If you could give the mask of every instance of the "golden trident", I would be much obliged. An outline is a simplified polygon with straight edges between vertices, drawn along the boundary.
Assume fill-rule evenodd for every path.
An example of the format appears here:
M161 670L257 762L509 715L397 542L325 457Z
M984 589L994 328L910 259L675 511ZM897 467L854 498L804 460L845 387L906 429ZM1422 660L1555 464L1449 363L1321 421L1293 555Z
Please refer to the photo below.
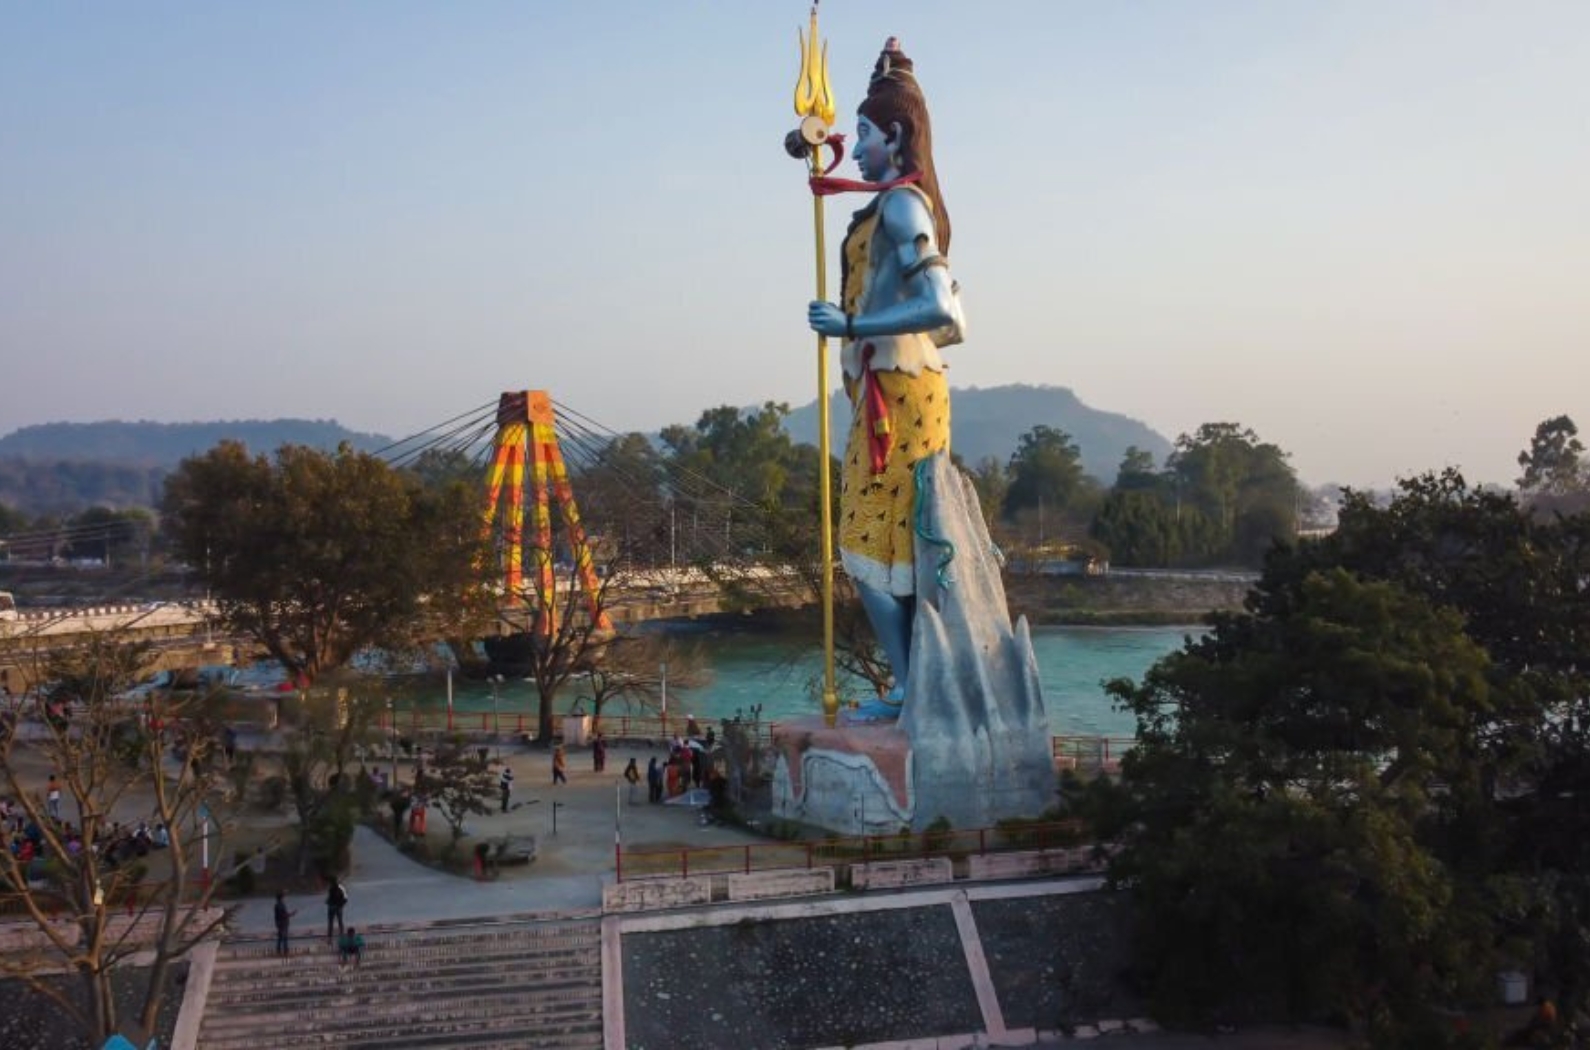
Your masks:
M819 43L817 0L812 2L808 35L800 36L801 64L794 95L794 109L801 122L799 128L786 137L786 149L796 158L808 160L813 178L824 174L820 148L827 140L835 118L835 106L828 73L826 40ZM830 404L829 400L827 336L817 334L818 402L820 449L819 476L824 658L824 676L821 702L826 725L836 725L839 706L835 677L833 579L833 530L831 500ZM825 228L823 198L813 193L813 208L816 256L816 299L826 301Z

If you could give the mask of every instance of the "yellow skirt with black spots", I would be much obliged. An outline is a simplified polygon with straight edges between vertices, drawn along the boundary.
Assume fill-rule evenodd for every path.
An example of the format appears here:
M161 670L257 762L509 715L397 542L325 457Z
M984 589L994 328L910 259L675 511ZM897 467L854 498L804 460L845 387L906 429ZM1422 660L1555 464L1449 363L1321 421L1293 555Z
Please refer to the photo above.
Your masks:
M848 574L858 582L901 597L915 593L913 512L915 495L913 468L917 462L950 446L950 406L945 374L925 369L917 376L895 371L875 372L886 400L893 443L882 474L873 474L862 383L847 379L846 386L854 412L843 462L839 538L841 560Z

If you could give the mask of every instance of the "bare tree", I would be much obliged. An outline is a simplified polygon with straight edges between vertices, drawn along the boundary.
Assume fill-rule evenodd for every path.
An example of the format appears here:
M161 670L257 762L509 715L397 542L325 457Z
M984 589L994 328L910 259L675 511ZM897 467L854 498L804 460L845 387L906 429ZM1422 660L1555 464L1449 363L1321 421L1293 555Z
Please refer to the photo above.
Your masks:
M619 633L592 654L585 671L590 689L594 729L600 730L604 706L619 699L643 710L660 711L665 685L685 689L701 688L710 680L710 667L699 645L684 646L660 633Z
M143 1002L130 1032L141 1039L155 1029L173 965L218 927L224 916L209 907L216 883L200 863L203 849L220 855L227 822L218 818L233 808L238 792L211 765L218 728L207 712L209 698L201 693L152 694L139 704L117 700L151 662L150 648L100 633L69 650L38 654L36 680L48 683L42 692L7 700L7 732L0 744L0 783L21 814L33 855L27 859L0 849L0 903L23 914L36 931L28 949L0 955L0 974L21 980L59 1005L97 1045L123 1028L112 993L111 974L133 967L133 953L150 953L136 964ZM147 838L120 833L120 821L137 817L164 828ZM80 995L49 977L64 971L79 978Z
M612 627L606 624L608 603L617 592L619 573L610 572L598 582L595 592L588 593L577 587L554 587L546 593L532 575L525 597L530 610L530 625L522 670L535 685L538 696L537 723L537 742L546 745L553 738L554 700L558 690L573 678L599 663L601 653L615 637Z

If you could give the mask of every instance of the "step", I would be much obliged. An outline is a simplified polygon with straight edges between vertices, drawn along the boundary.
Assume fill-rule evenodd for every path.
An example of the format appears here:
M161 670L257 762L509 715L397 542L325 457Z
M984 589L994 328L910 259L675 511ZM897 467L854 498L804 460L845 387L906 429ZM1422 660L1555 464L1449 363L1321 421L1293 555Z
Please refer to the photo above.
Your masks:
M294 994L277 995L265 990L252 994L237 992L217 996L212 989L211 1001L219 1009L234 1015L257 1018L263 1015L278 1014L288 1018L305 1012L373 1005L392 1011L402 1010L398 1003L422 1005L439 1011L445 1003L499 1001L516 996L532 997L542 1001L559 1001L563 999L582 999L587 993L600 997L600 974L593 970L588 974L570 975L562 981L530 985L517 985L505 982L487 987L475 986L465 983L435 987L419 992L395 992L374 982L359 982L341 988L334 981L314 990L300 989Z
M221 946L198 1040L199 1050L263 1050L273 1045L346 1048L350 1050L492 1050L533 1046L554 1050L598 1050L603 1044L600 922L594 920L558 921L459 922L416 927L360 927L368 942L359 968L340 968L333 948L313 933L294 939L299 951L285 960L274 955L274 937L239 937Z
M529 985L502 982L486 987L463 983L436 986L423 992L397 994L379 983L349 978L340 981L334 978L314 990L301 989L295 994L274 996L268 988L251 993L236 989L223 996L210 996L218 1011L212 1015L222 1024L224 1017L247 1018L251 1024L271 1015L284 1019L332 1010L338 1011L379 1009L398 1014L426 1011L439 1012L492 1004L499 1008L506 1002L521 1000L536 1004L591 1000L599 1002L601 985L599 972L593 970L580 974L571 974L558 981Z
M524 1045L545 1046L555 1039L576 1041L581 1037L595 1036L595 1045L600 1045L602 1026L600 1010L588 1010L578 1014L540 1020L516 1016L486 1015L465 1019L419 1021L374 1017L362 1022L331 1026L301 1023L264 1028L204 1029L199 1038L199 1050L255 1050L269 1043L268 1035L291 1033L291 1046L316 1046L392 1048L448 1045L467 1042L515 1042Z
M476 943L498 938L521 940L600 929L600 920L589 920L476 922L440 925L407 926L374 924L368 925L352 924L369 936L398 942L427 941L440 944L451 943ZM274 939L274 933L236 934L228 939L228 944L239 945L251 943L269 945ZM322 928L316 923L300 923L295 925L295 938L314 935Z
M522 954L480 958L462 958L394 960L364 957L356 969L364 980L379 980L402 984L430 979L499 974L512 975L523 981L587 967L600 967L600 945L592 945L555 954ZM241 965L235 964L215 968L215 982L231 986L253 986L265 981L274 989L302 984L318 985L326 974L346 972L332 953L321 955L305 955L283 959L271 957Z
M380 952L399 954L406 957L414 953L441 953L464 952L474 955L487 955L510 951L531 951L554 950L564 945L600 942L600 931L597 926L581 929L542 933L526 936L508 936L427 938L399 937L380 933L364 934L367 956ZM227 942L218 954L218 960L274 957L275 938L264 938L257 940ZM301 934L290 938L290 946L302 949L324 945L328 952L333 950L333 943L314 934Z

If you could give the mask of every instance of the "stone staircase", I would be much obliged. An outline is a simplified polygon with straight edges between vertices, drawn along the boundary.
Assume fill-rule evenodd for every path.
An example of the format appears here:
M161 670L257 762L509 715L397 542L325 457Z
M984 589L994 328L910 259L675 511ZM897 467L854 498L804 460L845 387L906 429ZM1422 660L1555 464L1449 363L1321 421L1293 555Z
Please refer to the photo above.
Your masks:
M218 952L198 1040L198 1050L264 1050L276 1047L392 1048L492 1050L532 1046L546 1050L599 1050L603 1046L600 924L598 920L525 920L444 922L408 927L360 927L366 942L361 966L340 968L334 949L322 939L295 937L290 958L275 957L271 938L234 939L223 944Z

